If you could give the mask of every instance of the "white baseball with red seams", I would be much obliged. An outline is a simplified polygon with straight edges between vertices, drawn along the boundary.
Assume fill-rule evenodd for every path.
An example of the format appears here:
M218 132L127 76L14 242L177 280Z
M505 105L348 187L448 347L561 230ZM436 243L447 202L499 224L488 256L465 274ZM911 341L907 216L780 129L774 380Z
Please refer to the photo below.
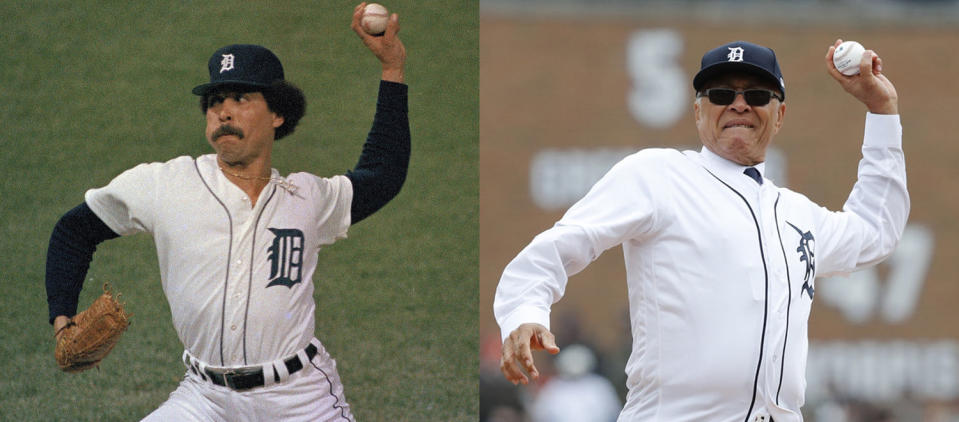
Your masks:
M836 67L843 75L850 76L856 75L860 73L860 65L862 57L865 51L864 47L859 43L855 41L845 41L836 48L833 58L833 62Z
M385 33L389 18L389 11L383 6L376 3L371 3L366 5L361 20L361 25L365 32L372 35L379 35Z

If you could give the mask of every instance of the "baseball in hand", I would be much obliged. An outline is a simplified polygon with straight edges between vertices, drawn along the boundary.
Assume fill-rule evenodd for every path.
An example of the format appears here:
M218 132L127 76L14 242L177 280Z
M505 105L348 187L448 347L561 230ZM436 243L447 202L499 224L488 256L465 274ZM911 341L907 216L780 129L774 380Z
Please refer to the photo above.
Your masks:
M838 46L834 52L833 62L838 71L847 76L852 76L860 73L860 63L865 50L861 44L855 41L845 41Z
M382 5L375 3L371 3L365 6L361 20L361 26L365 32L371 35L380 35L385 32L389 18L388 10Z

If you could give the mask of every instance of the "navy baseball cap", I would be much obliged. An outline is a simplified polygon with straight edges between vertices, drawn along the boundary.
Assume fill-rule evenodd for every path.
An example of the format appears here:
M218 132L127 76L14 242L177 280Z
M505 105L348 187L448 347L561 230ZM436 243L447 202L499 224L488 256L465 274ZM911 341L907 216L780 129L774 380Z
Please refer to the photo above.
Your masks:
M693 80L694 89L699 92L708 80L720 74L731 72L742 72L752 74L768 80L778 87L785 99L785 85L779 65L773 49L744 41L734 41L720 46L707 52L702 58L700 71L696 74Z
M275 81L284 79L283 67L279 59L268 49L259 45L241 44L234 44L219 49L211 57L208 66L211 82L194 87L192 93L196 95L204 95L211 90L222 85L243 85L262 88L268 87Z

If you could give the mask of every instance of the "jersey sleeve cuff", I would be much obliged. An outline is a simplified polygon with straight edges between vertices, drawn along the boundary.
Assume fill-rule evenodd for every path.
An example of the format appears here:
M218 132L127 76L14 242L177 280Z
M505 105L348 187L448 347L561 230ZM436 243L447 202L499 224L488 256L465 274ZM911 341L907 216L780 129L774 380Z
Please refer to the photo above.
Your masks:
M97 189L90 189L85 194L84 198L87 205L94 214L103 221L103 223L115 233L122 235L128 235L134 232L133 231L124 229L124 225L110 213L105 210L104 205L100 200L100 196L95 193Z
M351 181L347 176L339 175L332 178L335 180L341 185L341 193L343 200L343 205L339 205L344 210L338 221L336 221L337 227L342 227L334 236L334 241L344 239L348 237L348 232L351 225L352 216L351 213L351 205L354 195L354 189Z
M863 145L870 147L886 147L901 148L902 144L902 129L899 114L893 115L875 114L867 112L864 134L864 138Z
M537 323L549 329L550 328L549 319L549 310L545 310L534 306L521 306L514 310L500 322L501 334L501 340L505 341L511 332L524 323Z

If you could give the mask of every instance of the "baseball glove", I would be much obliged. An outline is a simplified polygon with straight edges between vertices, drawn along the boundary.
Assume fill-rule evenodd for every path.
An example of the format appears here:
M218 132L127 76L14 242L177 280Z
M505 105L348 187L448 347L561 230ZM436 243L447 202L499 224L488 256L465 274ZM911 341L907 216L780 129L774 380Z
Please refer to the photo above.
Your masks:
M107 355L117 343L124 330L128 327L132 314L128 314L124 311L123 306L109 291L107 284L104 284L104 293L93 302L89 308L71 318L70 322L58 331L55 351L55 355L59 368L66 372L79 372L98 365Z

